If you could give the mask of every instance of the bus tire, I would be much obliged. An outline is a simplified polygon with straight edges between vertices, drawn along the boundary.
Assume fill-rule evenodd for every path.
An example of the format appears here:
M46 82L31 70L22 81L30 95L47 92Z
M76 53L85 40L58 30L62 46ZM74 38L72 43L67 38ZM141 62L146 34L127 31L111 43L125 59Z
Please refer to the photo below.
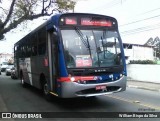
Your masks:
M47 81L46 82L45 78L42 79L44 79L42 83L42 91L44 96L47 101L52 101L52 96L49 91Z
M11 79L16 79L12 76L11 74Z
M27 87L27 84L25 83L23 75L21 75L21 83L22 87L25 87L23 88Z

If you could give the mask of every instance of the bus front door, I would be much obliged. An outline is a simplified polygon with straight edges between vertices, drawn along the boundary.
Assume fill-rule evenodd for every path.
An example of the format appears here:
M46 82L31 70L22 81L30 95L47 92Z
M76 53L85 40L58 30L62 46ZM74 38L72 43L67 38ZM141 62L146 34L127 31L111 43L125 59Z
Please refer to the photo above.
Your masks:
M57 85L57 81L56 79L58 75L57 69L58 67L57 68L58 64L58 52L57 52L58 50L56 44L55 40L56 42L57 40L55 39L57 39L56 35L52 32L49 32L48 35L48 50L49 66L49 70L50 74L49 72L50 82L49 80L50 84L50 87L51 91L55 92L56 94L57 92L57 87L56 89Z

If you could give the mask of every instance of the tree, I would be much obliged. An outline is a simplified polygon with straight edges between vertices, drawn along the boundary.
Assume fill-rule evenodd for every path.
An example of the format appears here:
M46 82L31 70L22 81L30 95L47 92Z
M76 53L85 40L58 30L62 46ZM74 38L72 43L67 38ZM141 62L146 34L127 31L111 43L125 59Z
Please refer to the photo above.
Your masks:
M154 52L155 56L154 54L155 57L160 59L160 40L158 36L157 37L153 39L152 37L143 45L152 46L153 46L154 51L155 53Z
M143 45L148 45L149 46L153 45L153 41L154 42L152 37L148 39L148 41Z
M154 50L156 53L156 57L160 59L160 40L158 36L154 39L154 44L155 48L154 46Z
M7 1L10 2L10 6L7 10L5 7L3 7L5 1L7 0L0 0L0 39L1 41L4 37L4 34L17 27L18 25L27 20L32 20L36 19L40 17L46 16L50 16L53 14L57 13L61 13L66 12L70 10L73 10L74 7L76 2L71 0L11 0Z

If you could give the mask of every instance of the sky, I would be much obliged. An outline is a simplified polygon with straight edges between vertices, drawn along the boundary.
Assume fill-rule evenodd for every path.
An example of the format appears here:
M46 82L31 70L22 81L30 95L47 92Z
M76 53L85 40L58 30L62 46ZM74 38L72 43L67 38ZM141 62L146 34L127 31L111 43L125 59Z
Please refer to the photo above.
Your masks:
M84 13L92 13L101 14L114 17L118 20L119 28L119 29L123 43L144 44L150 37L154 38L158 36L160 37L160 0L78 0L74 10L75 12ZM32 30L39 26L42 23L46 21L46 19L40 18L40 19L32 21L27 22L27 25L24 24L20 25L14 30L6 34L6 40L4 41L0 41L0 53L4 52L8 53L12 53L13 51L13 47L14 43L21 39L24 36Z

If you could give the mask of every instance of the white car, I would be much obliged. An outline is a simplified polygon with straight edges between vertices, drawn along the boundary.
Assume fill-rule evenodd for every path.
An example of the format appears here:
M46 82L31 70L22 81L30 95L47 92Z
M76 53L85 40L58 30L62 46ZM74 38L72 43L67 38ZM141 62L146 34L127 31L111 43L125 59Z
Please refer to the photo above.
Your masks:
M6 76L7 76L11 75L11 71L13 67L14 69L14 65L8 65L6 68Z
M1 66L0 67L1 72L5 72L7 65L8 67L8 62L2 62Z

